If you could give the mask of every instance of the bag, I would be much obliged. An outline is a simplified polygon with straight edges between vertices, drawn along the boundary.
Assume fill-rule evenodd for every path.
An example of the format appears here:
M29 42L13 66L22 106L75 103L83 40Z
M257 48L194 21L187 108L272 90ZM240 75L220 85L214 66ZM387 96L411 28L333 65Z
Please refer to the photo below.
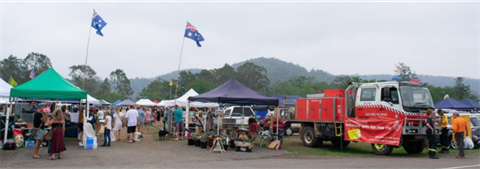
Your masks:
M16 145L15 141L11 140L7 140L3 146L3 149L6 150L14 150L16 149Z
M104 134L105 130L104 132L105 129L105 126L102 124L98 132L98 134Z
M473 141L472 141L470 137L467 136L464 140L465 149L473 149L474 147Z
M46 140L51 141L52 140L54 131L56 128L52 129L46 134Z

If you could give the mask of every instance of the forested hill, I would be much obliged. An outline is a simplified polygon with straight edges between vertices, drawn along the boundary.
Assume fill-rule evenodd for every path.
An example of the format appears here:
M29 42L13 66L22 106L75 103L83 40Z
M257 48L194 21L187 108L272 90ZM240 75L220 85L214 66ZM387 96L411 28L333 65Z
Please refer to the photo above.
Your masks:
M176 79L178 75L177 71L174 71L172 72L158 76L154 78L138 78L140 77L135 78L131 78L130 81L131 87L134 92L134 93L132 96L132 98L136 98L142 89L152 82L155 79L162 79L168 81L173 80L171 79ZM198 73L203 69L185 69L185 71L190 71L193 73Z
M316 81L332 82L336 76L330 73L317 69L309 70L299 65L288 62L283 61L276 58L270 58L260 57L258 58L250 59L243 62L235 63L231 66L235 68L235 69L242 65L246 62L251 62L257 65L261 66L265 68L267 72L267 76L270 81L270 85L274 84L278 82L284 81L296 76L310 76L315 77ZM435 86L453 86L455 82L454 77L441 76L421 75L417 75L422 81ZM147 86L155 78L136 78L130 79L132 88L135 92L133 99L136 97L143 87ZM351 75L354 76L358 76L362 79L368 80L372 79L381 80L389 80L395 75L391 74L379 74L377 75ZM464 78L464 82L466 85L470 85L472 91L476 92L478 95L480 92L480 81L477 79L468 78ZM168 81L176 78L178 72L175 71L155 77L160 78ZM185 69L193 73L197 73L201 71L201 69ZM392 64L392 73L395 67Z
M251 62L257 65L264 67L267 71L267 76L270 80L270 84L275 84L275 83L287 80L293 77L302 75L305 76L313 76L318 81L332 82L335 77L335 75L329 73L322 70L317 70L319 69L309 71L305 68L299 65L288 62L283 61L276 58L270 58L260 57L258 58L250 59L246 61L233 64L232 67L237 68L242 65L246 62Z

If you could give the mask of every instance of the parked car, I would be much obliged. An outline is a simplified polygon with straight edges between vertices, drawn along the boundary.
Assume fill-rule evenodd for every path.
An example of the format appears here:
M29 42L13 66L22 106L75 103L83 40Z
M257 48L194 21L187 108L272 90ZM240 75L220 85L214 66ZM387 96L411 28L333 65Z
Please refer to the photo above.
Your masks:
M226 107L223 111L224 115L224 122L223 120L224 125L237 126L248 126L248 119L255 116L255 114L252 108L245 105L243 111L241 106L232 106L227 108ZM217 123L217 120L215 120L215 123Z

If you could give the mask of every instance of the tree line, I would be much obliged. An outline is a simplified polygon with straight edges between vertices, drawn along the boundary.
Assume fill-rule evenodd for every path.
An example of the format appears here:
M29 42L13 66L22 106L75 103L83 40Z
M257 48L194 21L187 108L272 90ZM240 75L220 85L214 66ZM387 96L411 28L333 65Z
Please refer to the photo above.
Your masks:
M111 72L109 77L103 79L97 76L96 72L91 66L77 65L69 66L70 72L67 79L77 86L87 91L91 95L99 99L104 99L110 102L120 99L123 100L127 98L137 100L143 98L147 98L151 100L164 100L174 98L176 90L177 98L193 87L199 93L203 93L211 90L226 82L233 77L248 87L258 92L268 96L279 95L299 95L305 98L307 94L317 93L326 89L338 88L345 89L351 82L360 82L364 83L373 82L383 82L391 79L362 79L358 76L342 75L337 75L332 82L318 81L314 76L296 76L284 81L280 81L270 84L270 80L267 76L267 72L265 68L250 62L247 62L236 69L227 64L220 68L203 70L198 73L193 73L189 71L180 71L178 81L178 88L176 88L176 80L171 80L172 86L169 85L170 81L163 80L158 78L142 89L137 98L131 98L133 91L130 85L130 81L125 72L121 69L117 69ZM38 76L52 66L51 61L46 55L32 52L23 59L11 55L0 62L0 77L7 82L10 76L20 84L30 80L29 75L31 70L35 71ZM455 77L455 86L435 86L426 84L431 93L434 102L440 101L447 93L452 99L461 100L466 98L477 100L476 93L470 90L470 86L463 83L463 77ZM405 81L418 78L416 72L410 69L410 67L403 63L398 63L394 68L395 75L401 78Z

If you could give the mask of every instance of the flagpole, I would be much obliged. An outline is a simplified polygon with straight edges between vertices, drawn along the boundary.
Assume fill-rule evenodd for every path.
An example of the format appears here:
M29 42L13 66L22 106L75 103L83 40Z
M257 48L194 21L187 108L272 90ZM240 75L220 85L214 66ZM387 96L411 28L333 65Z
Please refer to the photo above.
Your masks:
M179 79L178 81L180 74L180 70L182 57L184 45L185 37L185 35L182 42L182 45L180 55L179 63L177 71L176 87L175 90L174 105L176 105L176 101L178 88L178 83Z
M84 74L83 81L82 89L85 90L85 86L86 74L86 68L88 59L89 45L90 38L91 34L92 27L90 26L89 34L87 44L86 54L85 63L83 67Z

